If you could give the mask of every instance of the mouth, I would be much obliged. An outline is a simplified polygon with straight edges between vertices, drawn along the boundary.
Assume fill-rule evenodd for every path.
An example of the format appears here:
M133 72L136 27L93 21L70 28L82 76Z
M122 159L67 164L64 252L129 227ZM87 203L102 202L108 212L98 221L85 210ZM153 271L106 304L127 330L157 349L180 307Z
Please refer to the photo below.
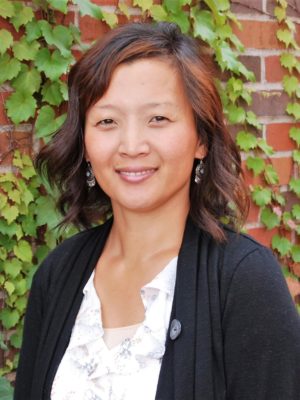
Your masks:
M139 182L149 178L157 171L157 168L119 168L121 169L116 169L116 171L122 179L128 182Z

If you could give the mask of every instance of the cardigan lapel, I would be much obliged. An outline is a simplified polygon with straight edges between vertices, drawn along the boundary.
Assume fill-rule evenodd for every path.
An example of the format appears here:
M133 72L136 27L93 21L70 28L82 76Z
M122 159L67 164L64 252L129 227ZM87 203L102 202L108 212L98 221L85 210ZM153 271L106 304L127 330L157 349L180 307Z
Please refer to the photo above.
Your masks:
M173 304L170 321L177 319L181 324L181 333L174 341L170 339L170 326L167 334L166 351L163 358L161 370L159 378L156 400L180 400L187 399L189 400L194 398L194 386L193 381L195 357L196 309L198 262L198 251L200 235L200 231L188 218L178 259L176 282Z

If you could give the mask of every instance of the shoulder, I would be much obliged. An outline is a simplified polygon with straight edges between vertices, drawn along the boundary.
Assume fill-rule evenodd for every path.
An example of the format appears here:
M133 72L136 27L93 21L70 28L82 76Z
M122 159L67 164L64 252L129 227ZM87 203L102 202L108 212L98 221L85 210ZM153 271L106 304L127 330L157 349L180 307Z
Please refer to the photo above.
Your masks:
M102 225L80 232L65 240L54 249L52 250L41 264L35 274L34 279L43 283L47 282L48 284L52 281L60 278L61 274L67 274L73 267L80 254L85 253L88 259L89 254L92 254L95 249L102 239L105 239L110 227L111 223L112 222L108 221Z

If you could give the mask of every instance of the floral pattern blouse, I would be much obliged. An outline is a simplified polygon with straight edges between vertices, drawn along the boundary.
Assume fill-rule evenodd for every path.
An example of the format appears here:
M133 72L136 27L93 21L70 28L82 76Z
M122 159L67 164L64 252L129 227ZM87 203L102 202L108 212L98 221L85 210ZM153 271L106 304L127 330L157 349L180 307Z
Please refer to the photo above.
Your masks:
M83 292L84 296L73 328L69 344L58 368L52 387L51 400L154 400L160 371L161 363L165 350L166 335L169 324L175 286L177 262L176 256L167 265L153 280L141 289L141 296L145 309L145 318L132 337L126 338L118 345L110 349L106 345L103 339L103 329L101 319L101 304L93 283L94 271L85 286Z

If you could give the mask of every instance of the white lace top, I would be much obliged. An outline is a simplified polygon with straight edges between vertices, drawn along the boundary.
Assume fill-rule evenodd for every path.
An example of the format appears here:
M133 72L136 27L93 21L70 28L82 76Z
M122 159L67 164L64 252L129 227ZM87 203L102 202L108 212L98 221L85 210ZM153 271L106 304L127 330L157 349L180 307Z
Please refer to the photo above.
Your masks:
M176 277L177 257L175 257L167 265L153 280L141 289L141 296L145 309L145 319L131 338L126 338L118 345L109 349L103 339L104 332L101 320L101 304L93 283L94 274L93 272L83 291L84 296L72 332L69 344L56 373L51 392L51 400L154 400L157 386L161 363L165 350L166 334L169 324Z

